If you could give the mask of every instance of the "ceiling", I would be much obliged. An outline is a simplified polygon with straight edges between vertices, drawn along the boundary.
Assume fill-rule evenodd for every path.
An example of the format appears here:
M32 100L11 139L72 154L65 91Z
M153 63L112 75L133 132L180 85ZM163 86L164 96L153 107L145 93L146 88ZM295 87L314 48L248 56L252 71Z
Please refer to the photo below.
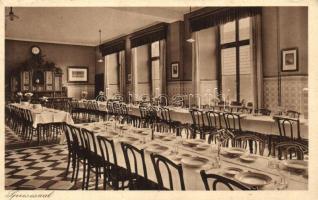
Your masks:
M99 44L99 29L102 29L102 42L108 41L115 38L131 33L135 31L159 22L166 22L171 23L179 20L183 20L183 15L189 12L189 7L14 7L13 12L20 17L19 19L12 21L6 18L5 27L5 35L7 39L56 43L95 46ZM5 9L7 15L9 12L9 8Z

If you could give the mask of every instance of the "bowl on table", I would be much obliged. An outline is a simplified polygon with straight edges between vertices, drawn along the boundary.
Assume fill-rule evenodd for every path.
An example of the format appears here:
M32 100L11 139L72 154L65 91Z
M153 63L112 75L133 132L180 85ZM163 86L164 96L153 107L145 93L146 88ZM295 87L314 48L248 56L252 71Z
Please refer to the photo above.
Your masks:
M163 138L162 137L162 141L172 141L176 138L173 136L167 136Z
M248 155L244 155L240 156L240 160L244 162L249 162L250 163L256 161L258 157L256 155L246 154Z
M159 144L153 144L149 145L147 148L146 146L146 151L150 152L151 153L160 153L168 150L169 148L165 146L163 146Z
M247 152L245 151L247 150L240 148L225 148L223 152L221 153L224 155L232 157L237 157L242 155Z
M129 137L125 137L120 140L120 142L131 144L137 141L138 141L138 139L134 137L128 136Z
M182 143L184 146L191 147L196 147L198 144L198 142L194 140L188 139L187 140L183 140Z
M171 160L172 159L176 161L181 161L181 159L186 158L192 157L191 156L191 155L187 153L177 153L179 154L175 154L171 156Z
M188 167L194 168L198 168L203 166L209 162L209 160L205 158L196 156L194 157L185 157L181 159L181 163Z
M196 150L201 151L207 150L210 146L209 144L201 143L202 144L197 144L197 146L195 148Z
M228 167L224 169L224 175L228 176L233 177L238 174L244 171L243 170L243 169L235 167Z
M266 174L253 172L247 171L248 172L243 172L239 173L234 176L236 180L243 184L244 184L251 187L262 187L268 184L272 181L272 178Z

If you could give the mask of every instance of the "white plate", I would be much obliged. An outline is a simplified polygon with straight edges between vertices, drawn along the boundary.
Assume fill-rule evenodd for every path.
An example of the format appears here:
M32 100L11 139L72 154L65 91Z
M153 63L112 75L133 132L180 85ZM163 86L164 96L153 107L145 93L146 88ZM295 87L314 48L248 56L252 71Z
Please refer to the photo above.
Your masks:
M184 140L182 144L185 146L194 147L198 145L200 143L198 142L197 141L188 139L189 140Z
M138 141L138 139L133 137L127 137L123 138L119 141L130 144L136 141Z
M282 162L284 163L283 164L287 167L291 169L298 170L307 170L308 168L308 163L307 161L299 160L286 160Z
M207 150L210 146L211 145L205 144L198 144L195 149L201 151Z
M192 155L185 153L179 153L179 154L171 156L171 159L178 161L181 161L181 159L186 158L192 157L190 156Z
M145 149L149 152L154 153L160 153L165 151L169 149L168 147L159 145L158 144L154 144L149 146Z
M232 177L235 176L235 175L240 173L243 172L243 169L234 167L227 167L226 169L225 167L224 173L225 175L232 176Z
M253 155L244 155L240 156L240 159L245 162L253 162L257 160L257 156Z
M245 149L239 148L228 148L224 149L224 152L229 155L234 156L239 156L245 153L246 151Z
M265 174L252 172L242 172L235 175L235 179L243 184L250 186L259 187L269 184L272 180L272 178Z
M181 161L184 165L189 167L196 168L201 167L206 164L209 160L205 158L199 157L184 157L186 158L182 158Z
M172 136L167 136L163 138L162 137L162 141L173 141L175 138Z

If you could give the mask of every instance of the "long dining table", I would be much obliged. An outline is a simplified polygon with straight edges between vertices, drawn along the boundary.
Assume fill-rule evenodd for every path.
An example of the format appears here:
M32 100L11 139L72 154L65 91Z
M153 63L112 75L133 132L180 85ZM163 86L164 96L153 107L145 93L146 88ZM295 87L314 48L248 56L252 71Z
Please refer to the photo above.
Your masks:
M276 161L280 162L281 170L275 170L268 167L268 164L271 158L263 156L256 155L254 162L243 162L243 160L238 157L228 157L225 152L226 152L227 148L222 148L220 158L219 167L215 167L215 160L217 156L217 153L215 144L209 144L209 148L203 149L186 146L188 140L177 140L176 137L168 133L154 133L155 138L151 139L151 129L144 129L137 128L127 125L112 125L108 122L96 122L92 123L76 124L74 126L81 128L84 128L94 133L95 136L101 136L109 138L114 141L118 165L125 168L126 166L120 143L123 142L131 144L137 148L145 150L145 158L148 177L151 180L155 182L157 181L153 166L150 157L150 153L156 153L164 156L176 163L182 165L185 185L186 190L205 190L199 171L203 169L210 173L220 174L226 176L225 173L231 167L239 168L244 172L252 172L264 174L270 177L271 181L264 186L257 189L262 190L277 190L276 183L279 183L282 177L286 178L288 185L287 190L304 190L308 189L308 175L305 173L295 173L287 169L283 163L283 161ZM184 160L188 158L199 158L205 160L200 166L195 166L189 165ZM172 170L172 174L175 190L180 190L178 176L177 172ZM162 170L162 174L165 186L167 183L168 179L166 170ZM208 145L206 141L195 139L194 141L198 144ZM139 159L138 168L139 172L142 172L141 162ZM98 143L97 144L98 154L100 154ZM248 154L247 150L244 155ZM212 167L212 163L214 163L214 167ZM127 127L124 129L121 127Z
M13 103L9 105L22 109L30 110L32 117L33 123L33 127L37 129L38 124L46 124L50 123L57 122L72 124L74 123L70 113L60 110L39 106L34 107L34 104L25 104Z
M241 122L241 126L242 130L256 132L267 135L273 134L274 135L279 135L279 129L277 123L273 118L273 116L269 116L249 114L240 114ZM176 107L168 107L170 111L170 116L173 121L178 121L182 123L192 124L192 118L189 109ZM301 118L300 121L300 134L301 138L308 139L308 120ZM128 111L130 115L140 116L139 106L130 105L128 108ZM221 120L221 124L224 129L225 124L224 120ZM208 122L205 115L205 123Z
M279 129L277 123L273 118L273 115L269 116L250 114L240 114L241 122L241 126L242 130L257 132L266 135L279 135ZM185 108L168 106L170 112L170 116L172 121L178 121L184 124L192 124L192 118L189 109ZM308 120L301 117L299 121L300 123L300 137L308 140ZM126 104L128 109L128 114L135 116L140 117L139 105ZM98 110L107 112L107 102L96 101L98 105ZM80 107L84 108L88 101L80 101L79 103ZM221 124L224 129L225 125L224 120L221 120ZM161 117L159 111L158 113L158 117ZM205 117L205 121L207 124L207 120Z

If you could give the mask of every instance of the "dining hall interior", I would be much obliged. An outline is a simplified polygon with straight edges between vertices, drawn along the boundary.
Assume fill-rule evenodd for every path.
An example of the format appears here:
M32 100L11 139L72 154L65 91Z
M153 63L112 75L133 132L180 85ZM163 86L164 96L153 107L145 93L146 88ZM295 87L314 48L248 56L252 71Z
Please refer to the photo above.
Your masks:
M308 190L308 165L309 157L308 138L308 10L307 6L281 7L193 7L5 7L5 58L4 62L5 84L5 154L5 190L199 190Z

